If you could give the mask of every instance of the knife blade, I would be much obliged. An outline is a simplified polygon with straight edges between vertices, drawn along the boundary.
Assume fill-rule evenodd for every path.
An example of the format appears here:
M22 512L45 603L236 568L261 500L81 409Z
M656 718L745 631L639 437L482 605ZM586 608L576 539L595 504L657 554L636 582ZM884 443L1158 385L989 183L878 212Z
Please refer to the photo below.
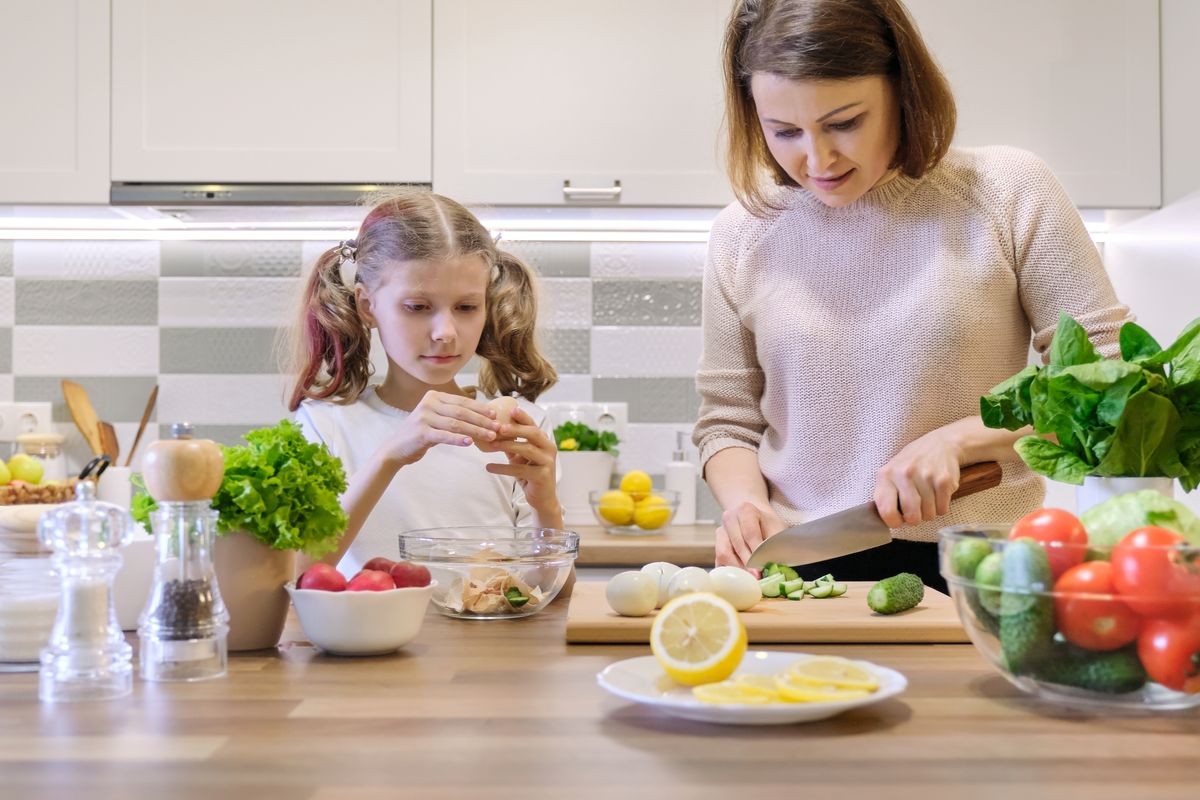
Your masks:
M771 561L794 566L819 562L884 545L891 541L891 530L880 517L874 501L814 520L790 527L768 538L757 547L747 563L747 567L760 568ZM952 501L999 485L1003 476L1000 464L994 462L983 462L965 467L961 471L959 488L950 496Z

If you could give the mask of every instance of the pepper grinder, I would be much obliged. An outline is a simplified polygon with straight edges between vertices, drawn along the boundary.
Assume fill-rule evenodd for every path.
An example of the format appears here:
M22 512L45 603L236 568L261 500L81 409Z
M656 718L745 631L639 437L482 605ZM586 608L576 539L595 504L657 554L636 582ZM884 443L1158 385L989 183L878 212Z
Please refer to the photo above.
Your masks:
M149 681L196 681L224 676L227 666L228 614L221 598L213 566L212 551L218 515L210 504L223 479L223 457L219 447L209 439L193 439L193 427L186 422L171 425L171 439L157 441L148 447L142 464L146 487L159 506L150 516L156 539L156 563L153 588L139 620L140 660L142 678Z
M112 582L123 560L117 548L131 539L136 523L128 513L114 504L97 501L94 481L80 481L76 486L76 500L43 515L38 524L39 541L54 552L53 564L61 579L62 594L50 641L40 654L39 697L45 701L69 701L119 698L132 692L132 651L118 624L112 599Z

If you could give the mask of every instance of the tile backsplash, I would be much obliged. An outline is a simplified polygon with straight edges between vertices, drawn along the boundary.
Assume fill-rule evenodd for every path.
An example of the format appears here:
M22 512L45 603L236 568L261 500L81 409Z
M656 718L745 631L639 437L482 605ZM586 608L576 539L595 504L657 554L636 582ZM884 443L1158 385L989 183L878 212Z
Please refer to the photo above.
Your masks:
M198 434L231 444L250 428L273 423L288 413L283 402L287 379L280 374L275 347L279 330L290 324L304 274L329 243L290 241L255 242L33 241L0 241L0 400L51 400L57 429L69 436L67 452L70 465L82 464L88 454L64 407L58 380L69 377L87 388L101 418L113 423L124 448L131 444L148 394L156 383L160 386L156 423L187 419L197 424ZM619 469L644 469L658 477L671 457L677 430L689 434L699 406L693 380L700 353L700 300L704 244L507 242L500 244L528 261L542 277L540 327L543 346L562 377L542 401L621 401L629 403L629 433L622 447ZM719 514L711 495L701 487L699 516L707 520Z

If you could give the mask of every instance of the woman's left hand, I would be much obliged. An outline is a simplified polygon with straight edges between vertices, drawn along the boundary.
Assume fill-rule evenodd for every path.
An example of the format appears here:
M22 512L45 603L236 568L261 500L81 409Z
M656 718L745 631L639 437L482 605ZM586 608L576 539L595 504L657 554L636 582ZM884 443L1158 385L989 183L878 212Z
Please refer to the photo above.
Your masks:
M951 494L959 487L961 458L960 447L952 431L941 427L917 439L905 447L877 472L874 500L882 520L891 528L920 524L949 512Z
M491 473L514 477L521 485L527 501L535 511L557 511L556 474L557 446L553 439L535 423L523 409L515 408L511 416L512 422L503 425L496 440L489 442L478 442L477 446L486 452L504 452L508 460L508 464L487 464L486 469Z

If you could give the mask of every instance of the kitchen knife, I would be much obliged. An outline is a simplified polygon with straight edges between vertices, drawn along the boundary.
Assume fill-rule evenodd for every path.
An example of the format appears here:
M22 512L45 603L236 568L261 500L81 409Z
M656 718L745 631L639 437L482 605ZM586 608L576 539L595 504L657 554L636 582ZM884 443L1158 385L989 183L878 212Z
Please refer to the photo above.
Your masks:
M768 538L756 548L746 566L759 569L770 562L795 566L819 562L884 545L891 541L891 530L881 519L873 501L840 512L788 528ZM983 462L965 467L961 471L959 488L952 494L952 500L1000 485L1003 471L997 462Z

